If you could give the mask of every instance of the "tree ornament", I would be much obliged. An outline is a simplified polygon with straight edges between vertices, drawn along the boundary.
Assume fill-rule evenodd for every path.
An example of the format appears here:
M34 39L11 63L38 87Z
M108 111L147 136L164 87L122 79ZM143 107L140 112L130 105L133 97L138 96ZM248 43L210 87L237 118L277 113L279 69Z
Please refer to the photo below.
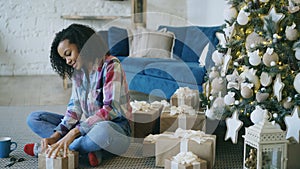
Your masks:
M283 19L285 15L281 13L277 13L274 6L273 5L270 9L270 10L267 16L264 16L264 22L265 20L264 29L267 30L267 27L266 20L271 19L277 26L278 24L278 22L282 19Z
M264 119L266 113L267 115L268 111L264 109L262 109L258 104L255 108L255 110L251 113L250 118L253 123L256 124L260 122Z
M241 94L243 98L248 99L252 97L253 95L253 90L251 89L253 86L253 84L251 83L242 83L241 86Z
M228 21L230 21L235 18L237 17L237 10L232 5L227 3L224 8L224 19Z
M268 67L272 66L271 65L271 63L273 60L276 64L278 62L279 58L277 53L275 53L273 48L267 48L266 52L263 56L263 63Z
M279 103L282 99L282 91L285 85L286 84L282 83L281 78L281 74L277 74L276 77L275 81L274 82L273 90L274 94L276 97Z
M218 93L223 91L224 87L224 80L220 77L213 79L211 83L211 94L213 95L218 94Z
M261 2L265 3L269 2L269 0L258 0Z
M298 12L300 8L298 7L300 6L295 6L293 2L290 0L289 1L288 11L291 13L295 13Z
M241 89L240 88L240 84L243 80L239 75L237 70L235 68L233 72L233 73L226 76L226 80L228 81L227 88L227 89L234 88L237 90Z
M253 66L258 66L261 62L261 57L259 55L259 50L257 50L253 52L248 52L249 59L249 63Z
M219 41L219 43L222 48L226 48L226 39L224 33L216 32L216 36Z
M260 103L266 100L267 100L268 96L269 98L269 93L265 93L257 92L256 95L256 99L258 103Z
M230 50L230 48L224 58L224 62L221 70L221 76L224 77L225 77L225 76L227 73L228 67L230 62L232 58Z
M228 94L224 96L224 103L227 105L233 105L235 101L235 97L234 99L235 93L233 92L228 92Z
M295 56L297 60L300 60L300 47L292 49L295 51Z
M225 34L225 36L227 39L231 39L235 32L235 28L234 30L235 26L235 24L234 22L232 26L229 26L227 23L227 25L223 30Z
M220 77L220 73L217 71L216 67L212 67L211 70L211 72L209 74L209 79L212 80L215 78Z
M284 99L283 103L283 107L286 109L290 109L293 105L292 98L290 97L288 97Z
M224 100L225 99L221 96L221 92L219 92L219 96L217 97L213 103L212 107L211 107L213 111L216 118L216 119L220 120L221 119L224 112L225 105Z
M287 26L285 31L286 37L288 40L293 41L297 39L298 37L298 33L297 29L294 28L296 28L296 24L294 22L291 26Z
M284 120L287 127L287 130L286 139L288 139L292 137L293 138L299 143L299 138L300 124L299 111L299 107L297 106L295 106L291 115L285 116Z
M223 64L224 56L223 58L224 54L222 53L221 53L217 50L215 50L212 55L212 59L216 66L219 66Z
M258 71L253 68L250 69L246 68L245 68L244 72L240 75L244 80L248 79L248 81L254 84L255 90L258 90L260 87L260 81L257 75L256 76L256 72Z
M245 12L246 7L244 7L244 8L240 10L238 15L237 18L237 23L241 25L246 25L247 24L249 20L248 16L251 14L247 12Z
M257 32L253 32L247 36L245 44L246 48L248 51L253 47L250 46L254 46L254 47L263 42L264 40L264 38L263 38L256 33Z
M294 79L293 85L296 91L300 94L300 73L298 73Z
M230 137L232 142L232 143L236 144L237 142L238 136L238 132L243 125L243 122L238 119L238 115L237 111L235 111L232 116L231 118L226 118L226 122L227 130L225 136L225 141L229 139Z
M269 86L272 82L272 77L266 72L262 72L260 77L260 81L261 85L265 87Z

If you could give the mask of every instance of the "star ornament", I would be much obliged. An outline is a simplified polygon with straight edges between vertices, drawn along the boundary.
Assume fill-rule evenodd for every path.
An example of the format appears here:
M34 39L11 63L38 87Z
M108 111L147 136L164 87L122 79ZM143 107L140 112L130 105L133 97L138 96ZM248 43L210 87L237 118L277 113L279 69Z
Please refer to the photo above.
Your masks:
M285 85L281 80L281 75L279 74L277 74L274 84L273 89L274 94L277 98L277 99L279 103L282 99L282 91Z
M281 13L276 13L274 6L272 6L270 12L269 10L269 14L263 18L267 19L271 19L273 22L277 23L282 19L283 19L285 15Z
M299 143L299 139L300 123L299 112L299 108L300 107L296 106L293 111L291 116L285 116L284 120L287 127L287 130L286 139L288 139L292 137Z
M227 129L225 136L225 141L229 139L230 137L232 142L232 143L236 144L237 142L238 136L238 132L243 125L243 122L238 119L238 115L237 111L235 111L232 116L232 117L226 119L226 123Z

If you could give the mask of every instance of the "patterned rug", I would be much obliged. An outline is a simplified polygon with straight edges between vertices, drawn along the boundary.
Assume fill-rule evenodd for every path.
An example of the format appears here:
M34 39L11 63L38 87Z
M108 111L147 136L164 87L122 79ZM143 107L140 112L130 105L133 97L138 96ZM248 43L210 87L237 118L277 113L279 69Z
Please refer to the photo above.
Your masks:
M12 141L19 143L17 149L10 154L10 157L21 158L25 158L25 161L17 163L10 167L12 169L37 169L38 167L37 158L31 157L27 155L23 152L23 148L26 143L35 142L40 142L39 138L32 132L26 124L26 118L29 113L33 111L41 110L45 110L59 113L63 113L65 110L65 106L17 106L13 107L0 107L0 117L1 115L0 124L0 137L5 136L12 137ZM220 130L216 132L217 137L216 154L216 161L214 169L238 169L242 168L243 152L243 140L239 138L239 143L234 145L229 141L224 141L224 129L220 129ZM142 144L136 143L131 143L130 147L124 157L113 157L108 159L104 159L100 166L96 168L131 169L156 169L155 164L155 158L153 157L142 158ZM89 166L86 159L80 159L79 168L94 168ZM4 168L9 162L10 158L2 158L0 161L0 169Z

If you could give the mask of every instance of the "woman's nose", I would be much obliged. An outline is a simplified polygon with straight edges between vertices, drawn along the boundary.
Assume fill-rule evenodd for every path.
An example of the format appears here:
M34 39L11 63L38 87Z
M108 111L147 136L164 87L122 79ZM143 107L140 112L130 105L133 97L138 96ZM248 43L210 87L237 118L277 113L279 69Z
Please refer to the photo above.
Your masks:
M66 62L67 64L71 64L72 60L68 58L66 58Z

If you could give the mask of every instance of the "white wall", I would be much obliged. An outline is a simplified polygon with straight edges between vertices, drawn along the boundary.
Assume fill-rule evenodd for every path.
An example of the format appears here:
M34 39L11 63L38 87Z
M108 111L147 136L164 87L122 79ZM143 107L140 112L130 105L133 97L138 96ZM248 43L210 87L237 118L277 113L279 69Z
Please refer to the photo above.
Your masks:
M97 15L120 16L130 16L131 12L131 0L119 1L95 0L84 1L82 0L46 0L42 1L38 0L12 0L10 1L0 0L0 75L26 75L49 74L54 74L51 68L49 57L50 46L55 33L71 24L75 22L89 25L97 30L106 29L112 25L125 26L130 26L130 18L126 18L114 20L70 20L62 19L61 15L75 14L82 15ZM188 25L192 24L201 25L219 25L223 23L223 12L219 12L223 9L224 4L223 0L148 0L147 7L147 27L156 29L158 25L164 24L171 25Z

